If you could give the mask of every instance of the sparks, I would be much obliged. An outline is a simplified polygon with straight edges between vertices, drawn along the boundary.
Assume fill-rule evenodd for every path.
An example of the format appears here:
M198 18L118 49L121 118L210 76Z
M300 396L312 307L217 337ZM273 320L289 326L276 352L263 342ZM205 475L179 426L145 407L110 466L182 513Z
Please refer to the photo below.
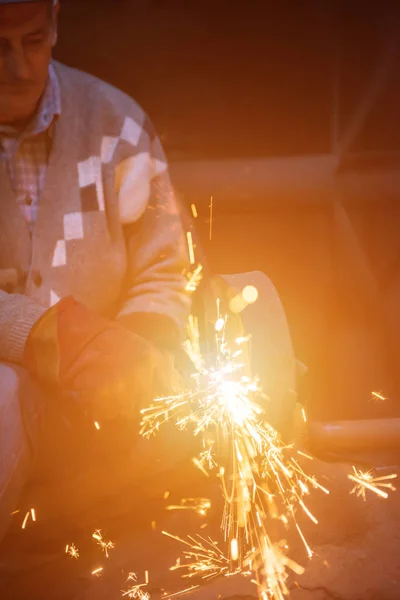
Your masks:
M195 589L199 588L199 585L194 585L190 587L175 593L169 594L167 594L163 596L166 600L171 598L180 596L194 590Z
M196 261L195 260L194 248L192 234L189 230L187 233L187 239L189 254L190 264L193 265L194 265Z
M79 557L79 551L76 547L74 543L71 544L66 546L65 552L72 558L78 559Z
M196 512L198 515L206 516L208 511L211 506L211 501L206 498L185 498L181 500L180 505L170 505L166 507L166 510L172 511L175 510L183 510Z
M136 573L129 573L128 577L126 582L129 583L129 587L127 590L123 591L122 596L137 600L150 600L150 594L142 589L148 584L148 570L145 573L145 583L138 583L138 579Z
M31 514L30 511L28 511L25 516L22 524L22 529L25 529L26 527L29 516Z
M366 491L368 490L385 499L388 498L388 493L383 490L386 489L393 491L396 489L390 481L398 477L396 474L391 474L386 476L374 477L371 471L364 471L358 470L353 466L353 474L349 474L348 478L356 484L349 493L352 494L356 494L357 497L362 497L365 502L366 498Z
M203 445L198 455L192 458L194 465L209 477L212 473L219 478L224 500L224 507L221 524L222 540L216 541L199 535L185 539L162 532L186 546L183 557L172 569L181 571L184 577L200 576L204 579L220 576L247 575L252 572L261 596L280 600L286 589L287 569L301 572L303 568L288 557L286 545L270 538L267 525L271 520L280 520L286 527L293 523L309 558L313 555L296 520L296 511L301 510L317 525L317 520L307 507L304 498L313 488L330 493L304 471L296 458L300 454L281 441L279 435L264 419L262 404L264 397L257 380L248 376L240 350L249 338L238 337L229 343L227 336L227 317L220 314L219 305L214 329L216 338L216 355L212 361L201 356L196 320L191 317L188 338L185 348L198 370L192 388L179 395L156 399L152 405L142 411L141 434L148 437L157 433L162 424L172 420L179 429L191 429L194 436L203 438ZM183 502L178 505L170 506L168 510L194 510L203 512L207 505ZM256 292L241 294L247 301L256 301ZM205 446L204 439L210 440L209 445Z
M91 574L95 576L100 576L103 570L103 567L97 567L99 568L94 569Z
M195 536L188 536L184 539L164 531L163 530L162 534L175 540L189 548L183 552L185 560L182 563L179 559L176 564L170 568L171 571L180 570L184 571L182 577L187 578L198 576L205 580L221 575L227 575L229 572L229 558L225 556L219 548L218 544L210 538L205 538L198 534Z
M373 391L371 394L373 402L382 402L387 400L387 398L380 393L378 392Z
M203 268L202 265L198 265L195 270L191 273L188 274L187 278L186 291L192 292L196 291L197 288L202 278L202 272Z
M105 554L108 559L109 556L109 550L114 549L115 545L113 542L104 540L101 530L97 529L92 535L92 536L97 542L97 543Z

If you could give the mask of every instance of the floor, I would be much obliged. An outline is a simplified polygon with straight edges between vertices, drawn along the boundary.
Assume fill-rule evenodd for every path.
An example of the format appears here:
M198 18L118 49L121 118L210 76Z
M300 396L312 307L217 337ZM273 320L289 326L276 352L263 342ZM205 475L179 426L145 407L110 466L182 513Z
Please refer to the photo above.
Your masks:
M153 600L189 587L191 582L180 580L177 573L169 570L179 556L182 548L180 543L161 534L163 530L183 536L203 526L202 535L218 536L218 506L206 518L188 511L165 511L166 503L176 504L188 492L182 480L177 484L166 501L161 493L148 500L138 490L130 495L126 494L107 506L96 513L92 510L73 520L65 520L55 526L42 525L38 515L36 523L29 519L25 530L19 528L23 515L15 514L15 525L0 552L0 598L10 600L117 600L130 588L127 579L131 572L136 574L138 583L144 583L147 570L150 582L146 588ZM311 560L307 559L302 545L293 531L288 533L291 556L306 567L305 575L289 578L291 600L397 600L399 596L400 574L400 506L398 492L392 490L386 500L368 491L366 501L350 492L354 484L346 477L351 471L351 464L329 463L315 460L310 462L309 473L315 474L319 481L330 490L330 494L315 493L308 499L308 505L320 523L315 525L307 519L299 519L314 554ZM243 577L230 577L214 581L183 596L196 600L256 598L254 586ZM98 528L102 529L104 540L115 544L107 557L91 534ZM191 483L192 494L199 495L206 490L203 479ZM64 552L67 544L75 544L80 556L76 559ZM378 470L378 476L398 471L396 467ZM211 486L205 493L210 497L219 497L217 490ZM93 571L101 567L103 571L93 575Z

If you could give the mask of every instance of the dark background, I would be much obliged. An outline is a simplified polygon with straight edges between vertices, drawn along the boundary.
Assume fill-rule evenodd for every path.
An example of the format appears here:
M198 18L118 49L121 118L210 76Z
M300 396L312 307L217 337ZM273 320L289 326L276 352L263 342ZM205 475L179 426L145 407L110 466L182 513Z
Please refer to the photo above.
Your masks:
M320 0L66 0L62 1L59 42L55 54L61 61L99 76L133 96L153 119L173 167L181 161L209 160L218 166L230 159L240 159L240 168L251 175L256 159L330 154L366 93L367 84L399 22L399 3L394 1ZM260 184L258 193L248 192L234 209L229 197L222 197L212 181L202 187L208 192L198 192L203 181L193 179L182 198L186 202L200 205L198 225L211 268L220 273L238 272L258 269L267 273L277 287L286 309L298 357L310 367L312 385L308 391L308 413L315 418L357 418L398 414L398 405L385 349L378 344L365 303L365 292L357 283L357 270L342 243L342 234L335 228L329 189L314 194L313 204L301 189L301 169L297 185L290 188L284 204ZM398 235L400 220L398 183L392 184L392 171L384 180L385 195L378 189L369 194L364 173L399 170L400 133L399 116L400 84L399 55L349 150L350 170L354 175L357 203L343 199L358 239L377 279L399 262L400 250ZM208 196L214 194L214 232L212 242L208 241ZM392 400L380 407L371 402L371 391L378 389ZM292 175L290 166L283 170L282 183ZM364 203L365 192L372 196L373 203Z
M105 79L133 96L145 109L154 121L171 158L214 158L268 156L323 153L331 150L333 110L340 91L339 106L340 126L344 126L361 94L369 73L379 59L396 11L396 2L346 0L64 0L61 13L59 42L56 55L64 61ZM400 97L398 69L394 69L392 79L383 91L356 145L357 150L400 149L400 133L397 109Z

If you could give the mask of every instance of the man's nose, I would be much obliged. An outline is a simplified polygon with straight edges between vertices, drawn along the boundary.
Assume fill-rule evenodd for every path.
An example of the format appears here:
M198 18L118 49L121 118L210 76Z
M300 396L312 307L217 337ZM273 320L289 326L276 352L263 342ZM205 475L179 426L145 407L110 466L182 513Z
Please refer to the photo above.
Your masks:
M30 75L30 71L29 64L24 51L23 47L14 47L9 54L7 62L7 68L10 74L16 79L21 80L25 80L29 79Z

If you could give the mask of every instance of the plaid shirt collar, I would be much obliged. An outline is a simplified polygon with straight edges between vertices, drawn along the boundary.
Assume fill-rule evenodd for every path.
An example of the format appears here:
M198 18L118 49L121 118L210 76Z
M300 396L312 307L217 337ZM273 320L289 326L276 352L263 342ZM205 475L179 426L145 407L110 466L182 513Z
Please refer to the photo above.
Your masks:
M50 136L52 135L52 126L57 117L61 115L61 98L60 87L54 67L51 63L49 66L49 74L45 90L40 102L37 110L34 116L22 133L10 126L4 125L0 125L0 136L13 137L30 137L41 133L47 130Z

